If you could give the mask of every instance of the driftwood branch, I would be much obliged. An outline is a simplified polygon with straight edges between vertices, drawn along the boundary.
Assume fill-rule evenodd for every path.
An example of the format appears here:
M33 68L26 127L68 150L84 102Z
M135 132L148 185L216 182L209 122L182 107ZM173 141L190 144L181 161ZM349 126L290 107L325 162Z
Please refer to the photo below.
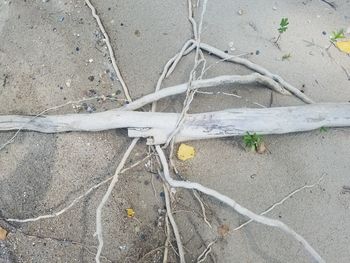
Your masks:
M150 103L157 101L166 97L172 96L187 92L187 90L195 90L203 88L217 88L223 85L241 85L260 84L264 86L269 88L274 91L284 95L291 94L283 88L276 82L270 78L265 76L258 73L252 73L254 74L239 76L241 75L224 75L209 79L197 80L193 81L191 86L189 88L188 83L182 84L162 89L158 91L145 96L126 105L116 110L135 110L140 108ZM231 86L232 88L238 86Z
M244 135L247 131L260 134L279 134L308 131L324 127L346 127L350 126L350 104L341 103L339 104L317 104L298 106L257 109L242 108L238 109L230 109L222 111L196 114L189 114L185 116L183 126L175 138L176 142L192 140ZM165 142L168 137L175 128L180 115L176 113L143 112L121 111L110 110L104 112L88 114L77 114L42 116L37 117L12 115L6 116L0 116L0 131L4 131L21 129L46 133L53 133L75 131L98 131L122 128L129 128L129 137L153 137L153 140L148 142L151 144L161 144Z

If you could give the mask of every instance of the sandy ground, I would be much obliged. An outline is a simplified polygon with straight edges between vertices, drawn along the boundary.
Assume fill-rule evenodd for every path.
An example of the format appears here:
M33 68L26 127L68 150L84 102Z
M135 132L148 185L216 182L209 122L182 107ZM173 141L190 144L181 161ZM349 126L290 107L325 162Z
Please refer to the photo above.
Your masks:
M315 182L324 174L324 179L321 184L298 193L267 215L280 219L305 237L328 262L350 262L350 194L342 191L343 186L350 186L350 134L348 129L333 129L326 132L316 131L306 133L264 137L270 153L260 155L245 151L240 138L234 138L191 142L198 152L194 160L177 163L180 172L184 177L211 187L231 197L255 212L261 212L297 188ZM119 99L123 99L120 86L113 71L99 30L84 1L0 0L0 114L35 114L47 108L93 95L105 95L116 93ZM279 74L318 102L350 102L350 82L340 64L350 72L349 57L332 47L327 54L324 48L329 45L329 35L333 30L350 27L350 0L336 0L336 10L319 0L291 1L209 1L203 27L202 40L232 54L251 53L250 59ZM96 133L71 133L46 135L23 131L14 142L0 152L0 218L28 218L60 210L93 185L112 175L130 140L125 131L108 131ZM134 99L152 91L166 61L176 53L191 35L191 28L187 18L186 1L107 1L94 1L111 39L119 66ZM223 205L203 195L212 229L204 223L198 203L189 192L178 190L174 205L175 217L180 229L188 262L194 262L207 244L218 237L206 262L310 262L310 258L300 245L280 231L253 223L239 231L231 230L246 220ZM160 180L142 164L122 175L103 213L104 239L103 262L162 262L162 247L165 241L164 226L164 201ZM62 216L33 223L10 224L0 219L0 226L9 231L6 241L0 241L0 262L94 262L97 241L93 236L95 228L95 209L106 189L104 185ZM258 107L255 103L270 106L271 91L252 86L247 88L238 87L235 91L242 99L230 96L197 94L190 112L210 111L231 107ZM250 72L241 67L225 63L215 64L215 58L207 56L208 65L215 65L207 71L206 77L227 74L244 74ZM170 79L165 81L166 86L187 81L193 64L193 56L186 56ZM279 22L282 17L289 17L290 23L289 30L281 37L279 49L270 42L276 35ZM165 99L158 108L162 111L180 111L183 97ZM91 100L84 108L100 111L121 106L122 101L101 103ZM272 106L296 105L302 103L291 97L274 95ZM148 150L141 142L132 155L128 165L144 157ZM230 230L225 237L218 236L217 228L226 224ZM135 219L128 219L124 210L131 207L136 211ZM70 104L54 113L71 113L76 110ZM0 143L5 143L14 133L4 132L0 134ZM177 262L177 257L170 250L169 262ZM282 60L282 56L291 53L290 60ZM233 91L228 87L222 87L223 91ZM228 46L233 41L234 51Z

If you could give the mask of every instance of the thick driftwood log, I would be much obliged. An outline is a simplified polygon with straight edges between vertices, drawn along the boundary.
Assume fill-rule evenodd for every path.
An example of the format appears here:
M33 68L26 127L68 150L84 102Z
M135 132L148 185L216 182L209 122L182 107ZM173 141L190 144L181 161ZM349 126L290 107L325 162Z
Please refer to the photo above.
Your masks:
M186 115L182 128L176 137L177 142L182 141L244 135L246 132L250 132L260 134L278 134L307 131L323 127L345 127L350 126L350 104L341 103L339 104L316 104L300 106L282 107L258 109L241 108L237 109L230 109L223 111ZM4 131L21 129L46 133L50 133L74 131L99 131L120 128L129 128L129 137L153 137L153 140L148 142L151 144L160 144L164 143L169 135L174 130L180 114L174 113L163 113L120 111L111 110L106 112L87 114L74 114L62 115L42 116L34 118L31 116L0 116L0 131Z

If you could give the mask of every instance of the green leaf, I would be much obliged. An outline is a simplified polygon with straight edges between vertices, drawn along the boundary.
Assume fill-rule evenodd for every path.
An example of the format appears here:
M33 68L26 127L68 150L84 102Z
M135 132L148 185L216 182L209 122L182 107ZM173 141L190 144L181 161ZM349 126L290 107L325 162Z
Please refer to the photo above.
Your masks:
M285 33L288 28L289 23L288 18L282 18L280 22L280 28L278 28L279 33L281 33L281 35L284 31Z
M320 127L320 132L327 132L328 130L328 128L324 127Z
M337 40L345 38L344 29L341 29L337 31L333 31L331 36L330 37L330 38L332 42L336 42Z

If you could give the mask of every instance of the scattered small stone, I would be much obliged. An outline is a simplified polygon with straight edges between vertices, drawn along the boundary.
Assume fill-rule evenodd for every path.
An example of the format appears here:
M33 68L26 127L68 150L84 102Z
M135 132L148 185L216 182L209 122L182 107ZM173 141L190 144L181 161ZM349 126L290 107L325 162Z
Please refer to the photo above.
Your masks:
M92 113L96 111L96 108L92 105L88 106L87 106L86 110L88 113Z
M65 85L69 88L71 85L71 79L68 79L65 84L67 84Z
M90 82L94 81L94 75L93 77L92 75L88 77L88 80L92 81Z
M134 34L136 35L134 36L140 37L140 31L139 30L135 30Z
M227 54L228 52L228 50L226 50L223 52Z
M160 197L164 198L165 196L164 192L160 192Z
M242 11L241 9L237 11L237 14L241 16L242 14L243 16L243 9Z
M94 61L91 57L88 61L90 63L92 63Z
M116 95L120 95L121 94L121 90L117 90L115 93Z
M89 98L90 97L96 96L97 92L95 91L97 90L91 89L87 91L86 94Z
M79 47L76 47L76 48L77 53L80 49Z
M325 35L327 34L326 31L323 31L322 34Z
M275 11L278 9L276 8L278 7L274 6L271 8Z
M123 251L127 249L127 246L125 245L121 245L120 247L119 245L119 250Z
M120 26L124 26L123 22L122 24L121 22Z
M56 32L58 30L55 28L53 28L53 32Z
M62 86L58 87L61 89L59 90L63 90L63 87Z
M260 51L258 50L256 50L255 54L258 55L260 54Z
M64 20L64 16L60 16L58 19L59 22L63 22Z
M112 9L109 7L108 10L109 11Z

